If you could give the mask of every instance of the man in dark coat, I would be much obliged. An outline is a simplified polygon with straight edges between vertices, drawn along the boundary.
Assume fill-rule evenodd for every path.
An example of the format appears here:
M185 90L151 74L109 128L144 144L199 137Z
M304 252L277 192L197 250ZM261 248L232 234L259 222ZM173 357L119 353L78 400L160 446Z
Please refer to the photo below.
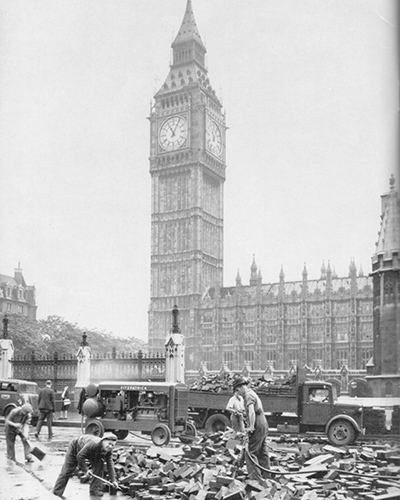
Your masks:
M20 436L23 444L25 459L28 463L33 461L30 453L31 449L27 439L26 431L29 432L28 430L33 411L32 407L29 403L25 403L22 407L17 407L11 410L7 416L5 422L5 432L7 447L7 457L10 459L15 461L15 445L16 437Z
M270 469L270 461L267 442L268 426L261 400L255 392L248 387L248 381L240 376L233 382L233 390L238 392L243 398L247 416L248 450L245 455L247 469L250 479L255 480L263 484L263 479L267 477L268 473L260 470L257 464L261 465L265 469Z
M88 473L88 463L91 465L93 474L102 478L104 469L104 463L106 463L110 482L114 483L115 487L118 488L112 456L112 450L117 438L113 433L105 433L102 438L89 434L85 434L71 440L68 446L63 466L60 474L53 489L54 495L62 497L69 479L73 476L77 466L84 474L80 481L85 482L91 477ZM102 484L100 480L93 477L90 484L90 495L98 497L103 495L102 490Z
M51 381L47 379L46 387L40 390L38 400L38 405L40 413L36 429L35 437L39 439L40 432L42 427L45 420L47 421L48 433L48 440L52 439L53 434L52 427L53 418L53 414L55 410L55 396Z

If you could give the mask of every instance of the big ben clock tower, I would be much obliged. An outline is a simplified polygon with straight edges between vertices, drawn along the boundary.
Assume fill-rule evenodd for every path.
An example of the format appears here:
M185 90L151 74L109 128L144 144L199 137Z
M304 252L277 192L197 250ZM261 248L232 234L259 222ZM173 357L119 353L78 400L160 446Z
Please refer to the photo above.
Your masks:
M223 260L223 186L225 179L225 118L221 104L210 83L205 63L206 50L196 25L191 0L188 0L180 29L172 44L173 58L169 73L162 87L155 95L150 117L150 170L152 182L151 219L151 298L149 316L149 346L152 351L163 351L166 339L171 327L171 312L175 303L179 308L180 328L186 341L187 366L197 367L194 355L199 342L196 338L196 309L203 294L209 287L222 286Z

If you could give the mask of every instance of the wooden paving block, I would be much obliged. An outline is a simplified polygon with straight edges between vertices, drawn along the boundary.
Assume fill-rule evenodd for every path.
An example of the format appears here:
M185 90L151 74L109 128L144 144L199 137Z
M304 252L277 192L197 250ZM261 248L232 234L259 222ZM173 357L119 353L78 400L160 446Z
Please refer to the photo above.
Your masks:
M124 476L119 478L119 482L123 484L127 484L131 483L135 481L137 477L137 474L134 473L126 476ZM139 482L143 487L143 481L136 481Z
M239 490L233 492L231 492L225 496L222 497L222 500L244 500L244 498L245 496L243 491Z
M156 485L161 484L162 480L161 476L157 475L158 476L149 476L144 479L144 483L149 486L153 486Z
M393 488L393 490L389 492L389 491L385 493L376 495L372 494L370 495L366 495L365 498L367 500L400 500L400 489L396 488Z
M335 447L331 445L325 445L324 447L323 445L323 450L327 452L327 453L336 454L341 455L339 456L344 456L348 453L346 449L338 447Z

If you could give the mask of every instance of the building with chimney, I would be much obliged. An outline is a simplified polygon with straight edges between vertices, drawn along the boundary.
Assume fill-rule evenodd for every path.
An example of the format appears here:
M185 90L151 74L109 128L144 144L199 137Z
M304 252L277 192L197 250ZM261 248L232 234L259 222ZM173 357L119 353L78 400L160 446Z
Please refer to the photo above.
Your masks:
M198 369L202 365L213 371L224 365L231 369L240 370L246 365L255 370L263 370L268 366L280 371L294 365L339 369L344 365L351 369L362 370L372 355L372 277L366 276L351 260L348 276L338 277L329 263L322 265L320 279L309 279L306 264L297 281L286 281L283 268L276 283L265 284L254 256L250 268L249 285L244 285L238 272L235 286L223 287L223 194L226 166L226 126L224 109L212 86L206 67L206 50L195 21L191 0L188 0L183 20L172 46L172 62L167 78L154 97L150 114L151 231L151 281L148 342L150 350L162 352L171 327L170 312L176 303L180 313L180 329L185 338L186 350L185 369Z
M37 309L36 300L36 293L35 286L27 285L23 276L21 267L18 264L18 268L14 269L14 277L0 274L0 313L5 314L12 314L24 316L32 319L36 319L36 313Z

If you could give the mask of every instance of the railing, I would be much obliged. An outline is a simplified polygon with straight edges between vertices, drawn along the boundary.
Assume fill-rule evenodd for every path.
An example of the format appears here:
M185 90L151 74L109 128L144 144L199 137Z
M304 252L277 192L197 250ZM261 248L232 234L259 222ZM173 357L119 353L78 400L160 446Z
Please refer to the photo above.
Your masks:
M96 382L109 379L114 380L132 380L143 381L150 380L161 381L165 380L165 356L160 354L150 355L139 351L135 353L117 353L114 349L112 353L94 354L91 359L90 364L91 381ZM47 380L51 380L56 391L62 390L65 385L74 387L77 379L77 357L72 355L67 355L41 356L33 351L30 356L16 356L13 361L13 377L34 381L42 388Z

